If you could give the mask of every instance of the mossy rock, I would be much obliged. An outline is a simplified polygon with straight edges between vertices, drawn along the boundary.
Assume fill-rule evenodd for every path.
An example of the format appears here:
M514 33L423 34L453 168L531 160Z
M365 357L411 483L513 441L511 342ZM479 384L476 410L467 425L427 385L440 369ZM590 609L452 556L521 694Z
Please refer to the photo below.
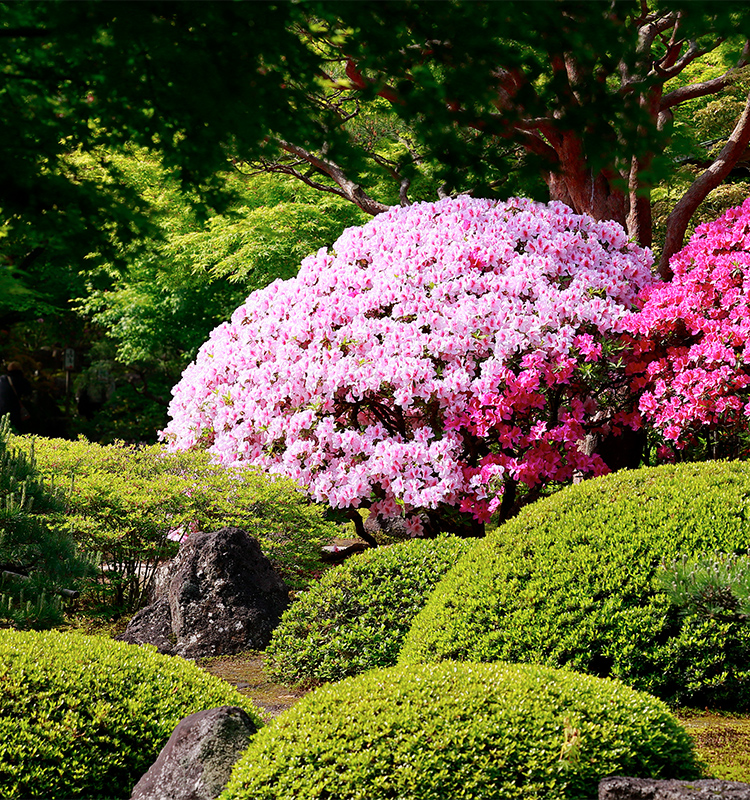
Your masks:
M532 662L554 666L565 666L601 677L612 676L674 704L732 708L736 711L750 709L750 624L682 616L654 581L659 565L682 553L745 552L750 544L750 464L712 462L625 471L572 486L528 508L486 538L451 570L436 588L405 639L398 663L409 664L447 660Z
M451 536L430 540L414 540L366 551L330 570L286 611L266 650L266 669L272 677L292 685L312 685L353 676L371 668L391 666L396 663L402 640L413 620L438 582L460 556L476 544L476 540L464 540Z
M445 663L373 671L314 691L257 734L237 764L221 800L304 800L323 797L333 800L404 798L411 800L553 800L594 798L600 778L614 774L666 778L696 778L700 770L689 736L659 700L613 681L532 665Z
M127 798L142 775L148 770L180 720L194 712L224 705L240 706L259 727L263 724L255 706L231 686L186 660L159 655L155 650L71 632L23 632L0 629L0 799L9 800L32 798Z

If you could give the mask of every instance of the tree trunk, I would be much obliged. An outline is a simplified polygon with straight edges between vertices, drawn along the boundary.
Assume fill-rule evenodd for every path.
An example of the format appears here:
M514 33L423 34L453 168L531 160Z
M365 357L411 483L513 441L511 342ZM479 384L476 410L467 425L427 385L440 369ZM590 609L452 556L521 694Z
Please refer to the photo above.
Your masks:
M627 197L622 191L614 189L612 183L619 175L602 172L595 175L585 159L578 134L565 131L555 149L560 165L559 171L546 174L545 179L548 187L551 200L558 200L567 204L578 214L588 214L597 220L615 220L627 229Z
M660 261L659 270L662 279L668 281L672 279L672 271L669 265L670 258L682 248L687 225L698 207L713 189L717 187L726 177L750 144L750 95L749 93L744 110L726 144L715 161L694 182L676 205L667 220L667 230L664 247Z

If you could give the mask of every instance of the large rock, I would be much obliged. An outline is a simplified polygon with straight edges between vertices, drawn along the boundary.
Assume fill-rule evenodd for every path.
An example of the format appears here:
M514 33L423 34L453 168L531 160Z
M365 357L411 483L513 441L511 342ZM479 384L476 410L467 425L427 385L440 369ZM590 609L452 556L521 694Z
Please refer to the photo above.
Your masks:
M622 777L611 777L602 780L599 785L598 800L750 800L750 784L737 782L708 779L692 781L660 780Z
M160 653L173 655L177 639L172 629L172 619L170 606L168 598L163 597L147 607L142 609L130 620L124 633L118 638L133 644L139 644L148 643L156 646Z
M131 800L213 800L219 796L228 782L233 766L248 745L257 728L245 711L237 707L223 706L215 709L198 712L187 717L179 723L154 763L133 789Z
M263 554L257 541L239 528L225 528L215 532L193 534L181 547L177 556L160 572L153 603L134 617L120 639L134 644L153 643L160 652L194 658L235 653L244 650L265 648L288 603L288 589Z

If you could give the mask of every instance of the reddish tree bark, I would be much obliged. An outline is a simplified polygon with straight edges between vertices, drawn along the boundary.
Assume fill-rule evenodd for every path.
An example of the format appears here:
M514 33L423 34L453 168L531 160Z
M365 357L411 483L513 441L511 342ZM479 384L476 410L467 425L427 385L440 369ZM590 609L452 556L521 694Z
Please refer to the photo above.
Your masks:
M479 108L475 102L462 105L462 97L447 98L444 102L457 128L472 129L505 144L511 143L542 159L550 199L563 201L579 213L588 213L596 219L616 219L641 246L651 246L653 237L651 187L646 176L653 165L654 153L635 152L601 167L601 157L607 145L598 141L597 166L586 148L587 138L566 121L567 110L575 110L577 121L598 113L595 105L589 106L587 86L603 86L610 99L620 103L625 117L629 108L638 110L642 118L640 131L664 130L676 107L689 100L716 94L731 84L740 68L749 63L750 39L746 43L737 64L719 77L693 83L665 92L665 85L698 59L724 41L718 33L710 42L703 34L700 43L684 36L687 10L651 10L648 0L642 0L639 16L617 18L616 4L607 12L620 25L634 31L635 51L623 55L616 71L603 73L596 60L584 59L574 45L565 51L566 36L550 35L547 80L554 80L561 102L555 111L539 100L537 75L526 74L520 66L481 64L494 94L489 108ZM367 74L349 54L341 53L342 81L326 76L332 93L319 99L320 106L338 117L342 124L359 113L345 110L344 96L355 99L366 90L404 109L410 100L397 89L409 83L420 84L416 67L439 55L445 70L451 68L451 32L447 30L443 41L426 41L403 50L405 68L401 76ZM289 159L263 164L264 170L288 173L316 188L342 196L372 215L382 212L387 206L369 195L327 152L317 153L289 142L277 142ZM749 105L718 158L694 183L669 216L665 246L660 269L663 277L669 277L668 258L682 246L686 225L700 203L729 173L750 142ZM409 204L409 184L396 165L371 152L366 154L398 183L401 204ZM576 17L560 3L560 26L575 29Z

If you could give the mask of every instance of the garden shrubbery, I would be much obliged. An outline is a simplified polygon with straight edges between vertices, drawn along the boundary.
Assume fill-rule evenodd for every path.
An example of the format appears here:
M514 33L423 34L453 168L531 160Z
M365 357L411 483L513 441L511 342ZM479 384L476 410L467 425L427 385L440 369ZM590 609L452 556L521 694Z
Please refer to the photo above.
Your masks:
M570 800L596 796L598 782L604 775L621 774L644 777L694 778L700 773L689 737L660 701L613 681L532 665L446 663L374 671L316 690L257 734L236 766L221 800L303 800L307 798L407 798L411 800L475 798L506 800Z
M465 196L389 209L361 227L347 229L332 247L305 258L296 277L252 293L227 321L215 329L174 389L166 438L176 449L207 448L225 464L249 463L296 480L316 499L341 509L367 508L385 518L404 516L411 532L477 530L496 510L508 517L516 501L533 499L547 484L569 481L574 474L599 474L607 468L598 454L584 452L576 443L587 434L639 422L622 397L627 381L619 335L628 329L639 289L653 282L650 252L633 243L619 224L577 214L561 202L543 204L519 197L500 201Z
M367 551L330 570L286 611L267 649L267 669L273 677L290 684L311 684L338 680L372 668L395 665L403 637L434 586L462 554L477 542L442 536L434 540L415 540Z
M69 632L24 632L0 630L0 798L7 800L34 798L57 798L128 797L135 784L154 761L179 721L191 713L223 705L241 706L259 727L263 724L253 704L231 686L181 658L161 656L152 649Z
M169 453L161 446L99 445L80 440L33 439L36 460L41 473L66 488L67 513L50 515L49 519L71 533L85 551L100 554L107 567L106 579L99 587L104 603L123 610L134 610L143 603L144 584L162 559L174 556L178 546L176 540L195 531L209 531L228 526L239 526L259 540L261 546L290 587L303 588L320 565L320 546L336 535L336 526L324 520L321 507L312 503L290 480L269 478L252 469L234 470L212 464L205 453ZM32 440L28 437L15 437L13 445L30 451Z
M48 517L54 516L64 508L64 499L61 493L41 478L32 452L27 456L11 444L8 416L0 419L0 619L20 627L45 627L61 623L63 616L61 590L75 590L79 581L93 572L92 562L79 552L70 532L55 524L47 524Z
M731 708L736 711L750 709L750 627L746 622L683 615L660 587L657 577L662 560L667 563L685 553L743 553L750 544L750 463L717 462L648 468L614 474L572 486L524 510L519 516L497 529L461 560L438 586L406 637L399 662L403 664L446 660L534 662L554 666L563 665L599 676L612 676L674 704Z

